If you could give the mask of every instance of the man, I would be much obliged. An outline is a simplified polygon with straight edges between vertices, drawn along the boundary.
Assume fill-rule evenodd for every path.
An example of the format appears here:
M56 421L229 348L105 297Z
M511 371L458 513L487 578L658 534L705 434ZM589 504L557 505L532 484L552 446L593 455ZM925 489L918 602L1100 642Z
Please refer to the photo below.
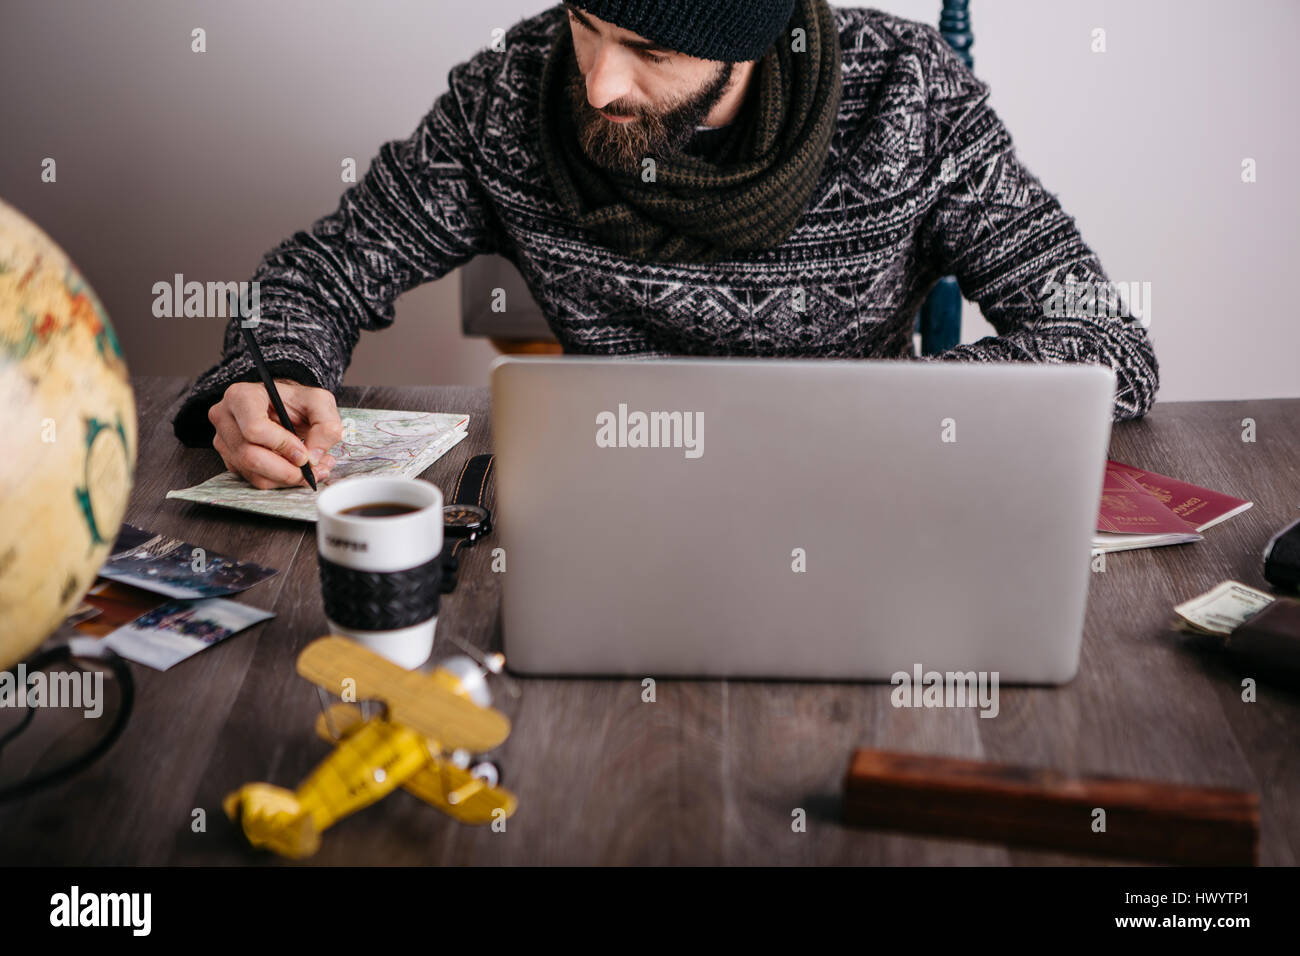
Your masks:
M1140 322L1046 295L1070 282L1106 284L1100 264L1056 199L1015 158L1010 134L987 104L988 91L932 28L869 9L830 8L823 0L588 0L547 10L508 31L503 49L488 49L450 71L449 87L409 139L385 144L362 182L345 192L338 210L271 250L257 271L262 309L258 336L299 434L279 426L231 320L221 363L200 377L173 423L187 445L213 445L229 467L260 488L302 484L298 466L308 459L327 478L341 428L333 397L361 331L390 326L396 296L483 253L502 253L518 266L566 352L622 356L706 355L913 358L914 314L937 279L951 273L999 334L922 360L1084 362L1111 365L1118 375L1114 419L1138 418L1151 408L1158 385L1158 363Z

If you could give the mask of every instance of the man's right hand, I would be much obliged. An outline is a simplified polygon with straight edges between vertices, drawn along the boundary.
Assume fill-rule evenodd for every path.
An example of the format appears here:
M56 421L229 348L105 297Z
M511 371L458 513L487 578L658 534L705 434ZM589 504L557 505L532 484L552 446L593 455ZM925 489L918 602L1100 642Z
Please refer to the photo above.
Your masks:
M261 382L230 384L221 401L209 408L208 417L215 429L213 445L231 471L242 476L258 489L308 485L299 468L310 460L314 476L318 481L326 478L337 462L327 451L342 439L342 424L333 394L325 389L305 386L286 379L275 379L278 391L295 431L289 432L281 424L265 387Z

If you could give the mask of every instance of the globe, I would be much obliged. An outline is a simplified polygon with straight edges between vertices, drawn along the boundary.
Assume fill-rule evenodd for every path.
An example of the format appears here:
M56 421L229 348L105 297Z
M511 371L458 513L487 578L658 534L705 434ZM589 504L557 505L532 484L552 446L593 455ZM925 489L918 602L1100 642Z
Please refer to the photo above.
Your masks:
M121 525L134 474L137 444L135 403L121 349L102 305L65 254L42 230L10 206L0 200L0 423L5 441L0 446L0 670L8 669L34 651L77 605L103 563Z

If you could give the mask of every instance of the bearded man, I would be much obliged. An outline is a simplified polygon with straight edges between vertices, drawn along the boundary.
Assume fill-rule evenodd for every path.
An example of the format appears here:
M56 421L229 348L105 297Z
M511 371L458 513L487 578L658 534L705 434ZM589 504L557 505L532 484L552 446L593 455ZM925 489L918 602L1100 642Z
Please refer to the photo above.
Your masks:
M260 488L303 484L302 463L327 478L341 429L334 397L361 331L390 326L397 296L482 254L502 254L516 265L567 353L634 357L693 356L914 358L913 329L918 308L940 277L952 274L998 334L919 360L1103 364L1117 371L1114 420L1141 417L1152 407L1159 369L1145 326L1124 312L1047 294L1068 285L1109 288L1101 265L1057 200L1016 158L1009 132L988 104L988 92L934 28L868 8L832 8L823 0L586 0L555 7L515 25L499 43L450 70L449 86L409 139L384 144L362 181L345 192L337 210L269 252L253 277L260 289L259 339L298 434L281 427L231 320L221 362L198 378L173 424L185 444L214 446L229 468Z

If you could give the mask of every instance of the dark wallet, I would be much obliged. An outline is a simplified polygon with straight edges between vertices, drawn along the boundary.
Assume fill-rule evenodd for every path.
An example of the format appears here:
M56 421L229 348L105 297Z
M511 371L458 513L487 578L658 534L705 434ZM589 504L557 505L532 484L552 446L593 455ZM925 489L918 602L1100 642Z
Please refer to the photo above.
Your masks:
M1225 648L1241 660L1259 668L1265 677L1273 677L1290 684L1300 685L1300 602L1286 598L1279 598L1239 626L1226 638Z

